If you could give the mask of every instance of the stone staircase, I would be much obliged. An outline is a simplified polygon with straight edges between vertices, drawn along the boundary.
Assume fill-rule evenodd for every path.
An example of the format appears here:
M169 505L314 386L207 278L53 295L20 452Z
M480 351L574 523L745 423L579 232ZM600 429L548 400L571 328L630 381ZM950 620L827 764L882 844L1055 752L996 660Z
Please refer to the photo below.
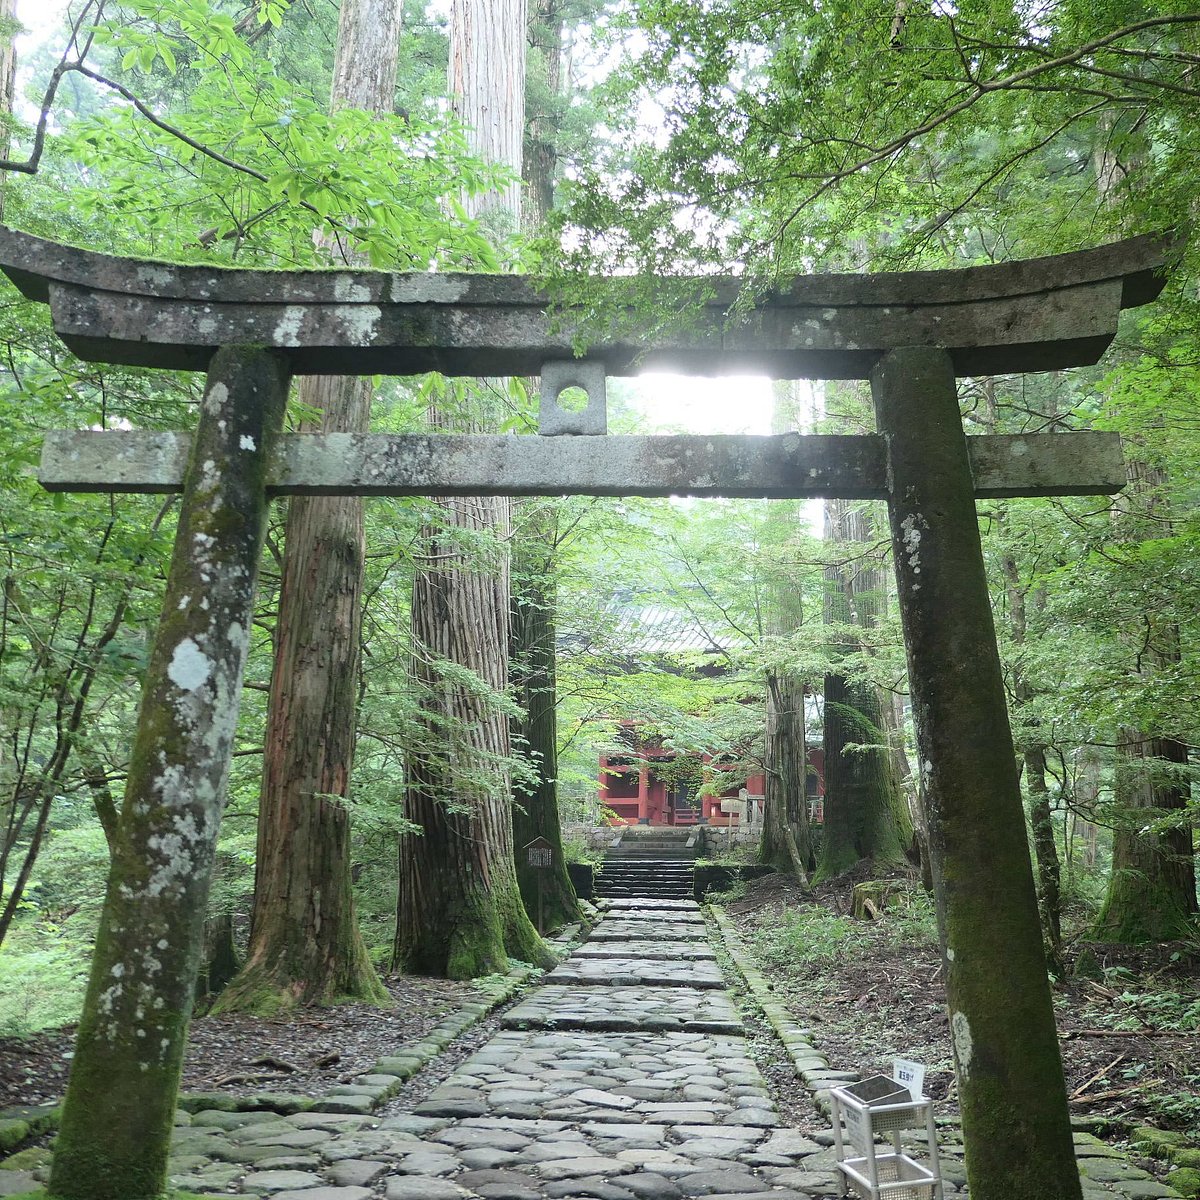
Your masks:
M595 896L610 899L692 899L694 890L694 861L700 849L700 833L694 829L663 827L627 827L614 836L612 843L606 849L604 863L595 876Z

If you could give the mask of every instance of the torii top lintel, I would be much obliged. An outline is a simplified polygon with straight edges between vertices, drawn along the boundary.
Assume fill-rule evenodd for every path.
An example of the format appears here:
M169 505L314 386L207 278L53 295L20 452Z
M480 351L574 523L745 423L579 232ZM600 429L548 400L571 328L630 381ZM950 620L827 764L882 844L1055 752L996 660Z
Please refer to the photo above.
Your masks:
M279 348L295 374L412 374L433 370L449 375L537 375L546 360L573 356L571 311L530 277L348 270L286 271L223 268L129 259L72 248L0 227L0 267L28 298L51 304L55 331L84 360L203 371L221 345L251 344ZM691 373L765 372L777 378L867 378L883 353L900 346L934 345L947 349L959 376L1062 369L1096 362L1116 332L1119 310L1153 301L1161 289L1168 239L1145 235L1084 251L1010 263L940 271L800 276L759 298L746 312L732 308L744 281L729 276L706 280L711 299L679 332L639 338L644 323L631 303L614 336L591 341L586 355L614 375L659 368ZM612 279L615 293L646 296L640 281Z

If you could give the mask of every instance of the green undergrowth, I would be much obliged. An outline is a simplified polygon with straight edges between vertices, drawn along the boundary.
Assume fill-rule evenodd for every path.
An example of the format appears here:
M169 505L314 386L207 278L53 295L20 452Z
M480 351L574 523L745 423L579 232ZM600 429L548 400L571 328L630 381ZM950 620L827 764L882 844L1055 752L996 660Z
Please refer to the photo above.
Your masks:
M756 924L750 935L753 952L765 966L786 975L803 972L810 968L836 965L847 957L865 953L882 939L895 945L908 945L925 950L937 947L937 931L932 902L920 886L894 887L878 922L864 922L832 911L821 904L811 904L785 909L779 917Z

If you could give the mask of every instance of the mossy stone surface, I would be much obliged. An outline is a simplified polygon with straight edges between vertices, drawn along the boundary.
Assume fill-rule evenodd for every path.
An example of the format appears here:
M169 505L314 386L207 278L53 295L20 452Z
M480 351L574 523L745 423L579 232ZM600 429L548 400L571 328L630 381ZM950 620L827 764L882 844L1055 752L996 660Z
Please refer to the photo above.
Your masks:
M1200 1168L1192 1167L1182 1167L1170 1172L1165 1179L1166 1184L1173 1188L1188 1200L1198 1200L1200 1196Z
M1129 1140L1139 1149L1155 1157L1171 1159L1172 1151L1189 1148L1192 1144L1187 1136L1179 1132L1162 1130L1146 1125L1135 1127Z
M45 1146L31 1146L8 1157L0 1165L0 1169L8 1171L34 1171L47 1167L52 1159L52 1152L50 1148Z
M31 1126L27 1121L15 1119L0 1122L0 1152L6 1152L14 1149L22 1144L31 1134Z

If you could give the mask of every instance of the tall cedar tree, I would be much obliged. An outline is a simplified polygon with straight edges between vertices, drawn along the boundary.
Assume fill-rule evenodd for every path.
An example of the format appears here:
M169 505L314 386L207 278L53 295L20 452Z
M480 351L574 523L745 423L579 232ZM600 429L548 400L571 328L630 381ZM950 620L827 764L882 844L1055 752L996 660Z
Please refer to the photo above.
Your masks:
M554 929L583 918L565 863L558 806L557 685L556 637L558 600L555 581L560 499L528 499L517 508L513 545L513 587L511 661L514 689L523 714L512 723L516 751L526 757L532 782L516 791L513 813L514 850L519 886L528 912L537 914L541 929ZM537 59L543 72L544 112L530 111L526 125L523 168L526 190L522 223L534 233L540 229L553 203L558 126L553 110L561 85L563 10L558 0L534 0L530 13L530 43L540 51ZM552 867L531 867L523 848L536 838L546 839L552 850Z
M395 961L409 971L463 978L507 970L509 956L547 966L552 957L532 926L521 899L514 866L509 763L511 745L507 714L489 697L507 692L510 598L507 541L511 527L510 503L501 497L445 497L432 500L438 517L425 528L425 560L414 583L412 614L415 678L420 692L421 722L427 735L409 756L404 815L423 831L401 837ZM471 129L471 147L483 161L511 166L514 180L505 191L477 198L472 206L501 223L519 217L524 105L526 10L524 0L455 0L451 18L449 82L456 115ZM430 410L430 424L434 429L479 432L480 422L456 420L444 411ZM491 537L497 549L492 563L463 553L463 541L477 545Z
M906 863L905 850L912 840L912 826L906 803L897 783L892 752L887 743L881 695L875 683L834 672L826 675L824 686L824 750L825 784L824 829L816 875L818 879L831 878L867 858L881 869ZM858 550L850 562L827 567L826 617L844 630L853 624L869 629L876 621L886 593L883 566L869 560L867 544L874 536L868 513L846 501L826 501L826 535L833 544ZM845 644L840 648L848 655L862 651L860 646Z
M808 774L804 681L792 671L771 668L766 674L766 726L764 748L765 787L763 828L759 851L760 861L795 875L805 886L814 863L807 794ZM787 580L774 586L769 621L772 633L783 637L794 633L801 627L803 614L795 580ZM773 431L779 433L801 428L797 383L790 381L775 381ZM767 519L782 531L785 539L795 536L803 522L803 509L795 502L774 501Z
M217 1009L266 1013L296 1004L321 1004L347 998L379 1003L387 1001L357 927L351 885L349 792L356 737L364 552L363 501L356 497L294 497L288 511L258 828L256 879L251 936L246 964L218 1001ZM394 99L403 0L342 0L331 106L390 113ZM313 432L367 432L373 388L369 377L305 377L300 386L300 401L323 415L305 428Z

